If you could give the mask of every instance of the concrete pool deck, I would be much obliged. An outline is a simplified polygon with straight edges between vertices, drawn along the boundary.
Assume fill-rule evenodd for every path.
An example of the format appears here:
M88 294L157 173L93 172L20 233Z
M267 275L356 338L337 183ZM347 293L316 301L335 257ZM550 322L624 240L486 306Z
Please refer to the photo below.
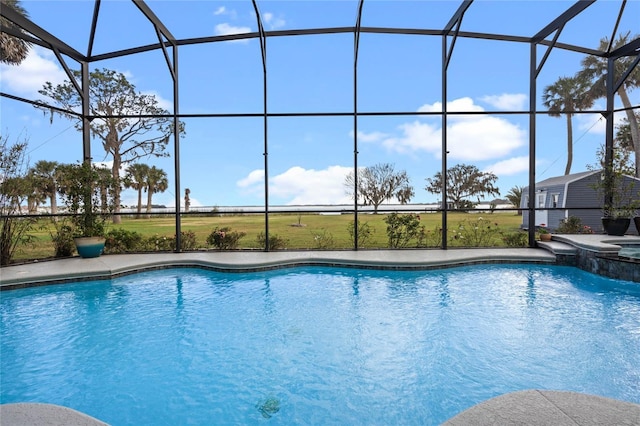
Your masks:
M297 251L260 252L256 251L221 252L215 251L201 252L107 255L91 259L70 258L21 264L0 268L0 289L7 290L41 285L98 279L106 279L145 270L179 267L199 267L224 271L248 271L312 265L398 269L434 269L475 264L512 263L557 264L558 256L575 254L578 248L606 255L615 255L622 245L640 245L640 236L611 237L594 235L559 236L549 243L540 243L540 248L509 248L428 250ZM556 425L561 426L640 425L640 405L611 399L572 392L544 390L525 390L499 396L474 406L445 422L446 426L479 425ZM78 425L97 426L105 423L71 409L50 404L21 403L0 405L0 425Z

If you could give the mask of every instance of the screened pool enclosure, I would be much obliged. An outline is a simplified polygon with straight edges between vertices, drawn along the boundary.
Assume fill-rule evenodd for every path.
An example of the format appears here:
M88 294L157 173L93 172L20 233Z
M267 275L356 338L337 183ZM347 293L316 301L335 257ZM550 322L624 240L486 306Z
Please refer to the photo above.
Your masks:
M380 248L366 239L375 213L407 215L432 223L414 243L390 247L492 246L475 240L462 244L463 228L484 219L491 229L497 215L517 216L522 210L504 197L526 187L527 223L511 220L509 227L526 229L525 246L536 245L536 181L614 164L623 148L630 164L638 169L639 138L629 118L640 116L640 1L384 1L362 0L324 1L92 1L19 2L25 13L1 3L3 37L19 38L31 44L23 61L15 64L2 63L2 134L29 139L29 164L44 160L65 164L81 162L105 163L119 180L117 217L137 217L141 204L150 218L170 218L175 251L180 251L191 223L210 218L210 228L260 236L257 240L241 248L274 250L272 236L288 237L303 232L309 240L286 248L351 249ZM93 88L93 71L116 72L155 108L117 107L121 92L107 100ZM362 194L362 171L383 164L405 177L405 193L396 187L373 201ZM562 108L553 98L553 85L584 72L590 66L601 74L589 74L588 101L582 103L561 92ZM164 171L164 186L142 188L124 181L132 164L145 164ZM490 179L493 191L474 191L449 178L451 170L464 166ZM22 215L52 216L52 207L44 196L35 210L21 211ZM61 102L55 87L71 91L76 104ZM616 141L629 127L631 146L620 148ZM118 158L109 153L109 143L120 143ZM233 221L240 216L252 216L251 225ZM161 124L147 126L145 119L159 119ZM382 226L376 238L388 241ZM124 124L108 125L110 118ZM605 202L615 194L603 193Z

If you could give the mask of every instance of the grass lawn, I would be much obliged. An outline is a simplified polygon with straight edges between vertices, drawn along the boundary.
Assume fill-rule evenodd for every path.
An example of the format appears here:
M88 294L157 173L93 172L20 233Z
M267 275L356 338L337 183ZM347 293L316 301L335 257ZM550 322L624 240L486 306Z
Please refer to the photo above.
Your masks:
M276 235L287 240L286 249L320 249L324 248L349 249L354 247L347 228L353 220L353 214L291 214L269 213L269 229L270 237ZM239 242L239 249L261 249L257 241L257 235L265 230L265 214L237 214L233 215L203 216L185 215L181 222L181 231L192 232L196 235L196 246L200 249L212 248L205 243L207 238L215 228L229 227L233 231L247 233ZM517 232L523 218L512 212L496 212L486 214L452 213L448 214L449 246L475 246L454 238L461 224L466 231L474 227L482 232L483 226L487 227L486 233L492 234L491 243L481 246L503 246L500 232ZM139 233L145 238L155 236L173 237L175 233L175 217L134 218L123 215L122 224L108 226L108 230L118 228ZM53 257L54 249L51 239L53 228L50 221L42 219L35 230L31 233L35 238L34 243L20 247L13 260L39 259ZM368 224L372 231L365 248L388 248L388 240L386 231L385 214L362 214L358 215L360 224ZM441 226L441 214L423 213L420 217L420 224L432 233Z

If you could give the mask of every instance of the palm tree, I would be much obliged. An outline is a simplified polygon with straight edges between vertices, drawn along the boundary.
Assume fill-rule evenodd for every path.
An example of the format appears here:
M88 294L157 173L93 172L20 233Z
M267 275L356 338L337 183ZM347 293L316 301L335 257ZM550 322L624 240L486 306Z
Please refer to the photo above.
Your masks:
M145 181L146 185L147 194L147 206L146 210L148 219L152 216L150 214L152 205L152 196L154 193L163 192L168 188L168 180L166 172L153 166L149 170Z
M8 64L17 65L21 63L26 57L31 44L31 43L3 32L0 35L0 62ZM20 5L18 0L0 0L0 7L11 9L26 18L28 18L28 14L24 8ZM6 19L0 18L2 25L12 29L15 29L23 33L22 29Z
M543 95L543 104L548 108L550 116L559 117L565 113L567 120L567 162L565 170L565 175L570 174L573 157L573 141L572 118L575 112L589 108L593 103L593 99L588 94L588 86L585 80L575 77L561 77L553 84L545 87Z
M520 207L523 193L523 187L517 186L513 186L505 196L508 201L513 205L518 208L518 215L522 215L522 211L519 208Z
M142 199L142 191L147 189L146 181L150 168L147 164L136 163L130 165L127 169L124 179L124 184L125 188L130 188L135 190L138 192L137 207L137 217L141 217Z
M636 177L640 177L640 134L639 123L635 118L628 92L636 88L640 87L640 66L636 66L617 91L625 110L630 126L631 137L633 144L635 155L635 173ZM589 82L590 86L589 96L595 99L606 97L606 87L608 60L606 58L595 56L586 56L582 62L582 69L578 74L578 78L585 79ZM614 69L615 76L614 80L622 76L631 66L635 59L635 56L619 57L615 62ZM616 39L611 48L612 50L628 44L630 40L630 31L625 34L622 34ZM606 37L600 40L599 50L604 51L608 51L609 47L609 39ZM637 39L638 35L632 38Z
M41 194L43 197L47 197L50 199L51 209L51 214L57 214L57 191L58 187L57 182L57 168L60 163L53 161L39 160L30 171L30 175L34 177L34 184L37 192Z

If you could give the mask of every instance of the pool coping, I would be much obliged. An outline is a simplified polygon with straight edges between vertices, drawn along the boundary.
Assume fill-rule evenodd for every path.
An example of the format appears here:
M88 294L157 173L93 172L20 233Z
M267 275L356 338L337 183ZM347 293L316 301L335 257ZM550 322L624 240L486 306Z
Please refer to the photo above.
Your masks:
M519 263L556 264L556 255L545 248L488 248L486 249L454 249L446 250L433 249L333 251L276 251L272 252L254 251L235 251L223 252L217 251L169 253L123 254L104 255L97 258L84 259L77 257L7 266L0 268L0 291L42 285L64 283L76 281L107 279L143 271L179 267L196 267L213 270L233 272L247 272L301 266L327 266L398 270L419 269L437 269L476 264Z

